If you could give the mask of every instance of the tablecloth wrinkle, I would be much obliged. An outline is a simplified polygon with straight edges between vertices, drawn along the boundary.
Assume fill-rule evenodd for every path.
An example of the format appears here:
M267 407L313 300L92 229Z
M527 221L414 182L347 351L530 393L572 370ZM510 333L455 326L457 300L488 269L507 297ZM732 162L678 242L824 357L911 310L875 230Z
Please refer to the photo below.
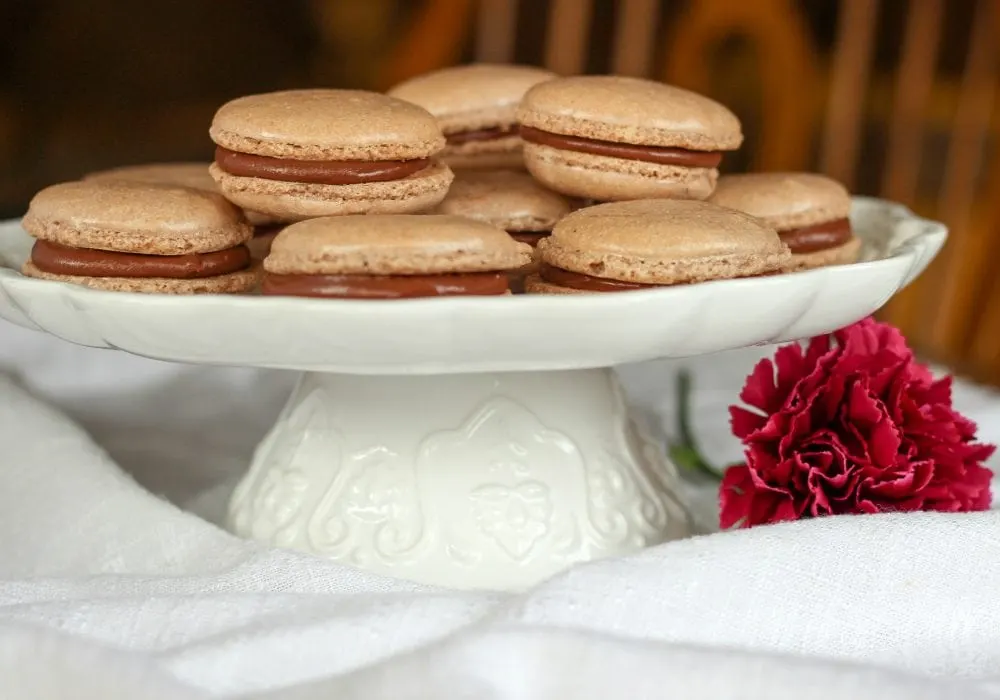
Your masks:
M219 527L226 498L291 387L292 376L281 372L174 365L73 346L39 334L0 325L0 698L15 700L154 698L340 699L557 698L797 698L1000 698L1000 513L844 516L689 538L621 558L580 565L522 593L453 591L377 576L334 562L241 540ZM739 446L728 434L726 406L735 399L742 378L765 349L687 361L695 374L692 416L706 455L719 466L739 459ZM621 371L631 398L671 431L676 407L669 401L678 362L660 362ZM955 404L981 424L983 440L1000 440L1000 399L992 392L960 383ZM710 524L716 517L711 489L695 489L699 520Z

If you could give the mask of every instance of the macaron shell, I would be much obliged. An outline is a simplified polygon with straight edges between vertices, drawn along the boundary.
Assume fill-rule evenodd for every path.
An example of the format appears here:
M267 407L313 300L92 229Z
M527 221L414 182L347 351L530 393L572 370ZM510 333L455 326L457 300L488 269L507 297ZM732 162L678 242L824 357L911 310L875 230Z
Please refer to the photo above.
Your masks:
M493 163L500 162L513 163L515 167L523 168L522 159L522 141L519 136L514 135L501 138L477 141L471 141L460 144L450 144L442 151L441 158L452 167L456 168L467 167L479 168L488 167L496 167Z
M445 134L511 125L515 123L517 107L526 92L533 86L556 77L552 72L532 66L488 64L473 64L446 68L415 77L390 89L387 94L411 102L428 110L438 121Z
M536 274L527 276L524 283L525 292L529 294L544 294L573 295L599 293L565 287L549 283L544 281Z
M67 283L99 290L121 292L186 295L191 294L222 294L245 293L253 290L258 285L260 274L259 265L241 271L219 276L197 279L131 278L97 277L76 276L53 274L41 271L28 260L22 268L23 275L34 278Z
M684 200L643 200L599 205L577 211L561 220L550 236L539 243L542 259L553 266L587 275L648 284L671 284L756 275L781 270L790 261L790 254L773 229L753 217L703 202Z
M838 182L823 175L812 173L754 173L726 176L721 178L710 200L716 204L748 213L763 220L778 230L785 230L804 227L848 217L851 209L851 198L846 188Z
M421 107L389 96L366 91L317 89L287 91L242 97L225 104L217 111L210 129L212 140L220 146L235 151L279 158L306 160L344 160L389 161L428 158L444 149L445 141L434 117Z
M177 163L160 163L126 166L87 174L82 179L86 181L117 181L138 182L188 187L216 193L218 188L208 171L209 163L179 162Z
M438 208L437 213L462 216L478 220L509 231L549 231L561 219L573 210L568 199L541 186L526 173L509 171L473 172L458 174L450 189L448 195Z
M252 226L257 227L269 226L280 223L281 221L270 215L250 210L244 210L245 217ZM212 183L215 183L214 178Z
M834 265L852 264L858 261L862 246L861 238L854 237L846 243L838 247L804 254L793 254L786 267L786 271L799 271Z
M697 168L650 163L557 149L537 144L525 143L523 156L525 167L537 180L551 189L568 196L601 201L610 201L653 198L704 199L711 195L718 177L717 168Z
M88 181L115 181L142 182L154 184L182 186L218 193L219 188L209 171L211 163L164 163L130 166L126 166L85 175L82 179ZM244 215L248 222L255 227L276 223L273 218L258 212L245 210Z
M673 261L664 259L654 260L624 256L608 255L568 254L561 249L549 254L544 248L542 254L546 263L572 271L590 271L582 273L616 280L666 286L762 275L786 270L789 260L789 254L762 254L711 256L690 260Z
M78 181L51 186L35 195L22 222L26 231L36 238L75 247L145 254L174 255L216 251L240 245L250 239L253 230L239 209L219 194L182 187L118 181Z
M242 207L263 213L275 221L292 222L314 217L356 214L402 214L428 211L440 203L446 195L454 175L445 163L435 162L430 167L403 179L379 182L344 185L330 185L288 182L230 175L213 164L210 171L227 198Z
M702 95L656 81L616 76L576 76L553 80L537 85L527 92L518 109L517 119L523 125L550 132L613 142L709 151L734 150L741 145L743 138L739 120L728 108Z
M272 243L278 232L255 236L246 244L250 252L252 259L259 261L263 261L269 253Z
M320 274L412 275L514 270L531 262L531 248L515 241L502 231L486 224L455 216L410 215L406 216L359 216L310 219L288 227L276 237L264 266L267 272L278 274Z

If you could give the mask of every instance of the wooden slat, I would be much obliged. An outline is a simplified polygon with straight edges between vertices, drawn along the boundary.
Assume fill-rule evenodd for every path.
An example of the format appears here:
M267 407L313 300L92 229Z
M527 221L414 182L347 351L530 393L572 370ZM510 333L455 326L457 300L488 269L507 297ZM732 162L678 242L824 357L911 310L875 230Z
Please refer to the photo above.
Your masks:
M391 18L397 9L393 0L368 0L356 3L329 2L325 0L313 0L309 5L320 40L320 46L314 57L314 81L324 85L335 84L349 77L362 86L378 80L379 61L386 45L392 40Z
M619 0L616 25L612 72L621 75L644 76L648 75L652 58L654 41L659 19L659 0Z
M942 24L944 0L910 0L904 39L889 122L887 159L882 181L882 197L911 205L915 204L923 152L927 105L933 84ZM922 284L918 282L893 299L883 312L883 316L907 333L912 331L919 322L920 294Z
M993 281L984 284L985 294L980 297L979 314L975 319L975 332L970 342L969 365L975 369L978 378L1000 385L1000 275L998 271L1000 256L1000 150L993 149L992 161L988 170L989 176L988 183L983 194L983 200L988 202L983 220L975 223L989 241L982 259L989 261L992 266L992 275L986 274L987 281L991 276ZM1000 11L994 10L993 20L995 31L1000 32ZM994 120L998 117L994 108Z
M593 12L593 0L551 0L545 51L545 65L551 70L561 75L570 75L582 73L586 66L588 40Z
M976 334L972 339L968 365L975 369L976 378L1000 385L1000 275L995 275L987 287L983 313L977 320ZM993 196L1000 197L1000 192L995 192ZM994 235L998 232L994 230Z
M755 170L800 170L810 166L812 142L817 112L817 87L820 83L816 49L811 40L808 26L798 3L788 0L714 0L688 3L673 23L665 42L667 46L663 76L666 81L700 92L710 92L713 85L712 52L727 36L745 37L758 55L761 89L760 128L759 143L744 143L744 149L753 149Z
M891 116L889 122L887 159L882 184L882 192L885 197L911 205L915 200L922 155L925 124L923 117L934 80L937 53L941 32L944 0L910 0L909 9Z
M837 35L832 66L831 83L822 150L822 168L828 174L844 183L850 189L854 186L854 177L860 145L862 117L870 70L879 0L841 0Z
M950 244L946 248L941 264L935 267L933 280L937 282L929 291L932 296L925 301L928 308L936 311L929 328L930 350L942 353L945 360L964 354L975 298L981 290L986 264L992 262L985 255L989 232L978 231L970 226L976 193L975 184L982 166L982 154L993 111L997 75L996 34L996 0L979 0L977 4L945 168L945 176L940 199L940 216L952 230Z
M464 40L472 18L473 5L472 0L425 0L416 13L411 26L386 60L380 75L380 88L386 88L413 76L453 64L460 59Z
M492 63L513 63L516 43L518 1L514 0L479 0L479 9L477 21L475 53L478 61Z

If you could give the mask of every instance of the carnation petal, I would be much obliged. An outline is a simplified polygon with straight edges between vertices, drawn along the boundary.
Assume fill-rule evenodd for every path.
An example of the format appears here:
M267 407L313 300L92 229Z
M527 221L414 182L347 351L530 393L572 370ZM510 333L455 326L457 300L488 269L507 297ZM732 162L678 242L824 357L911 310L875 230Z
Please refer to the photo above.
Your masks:
M767 422L765 417L757 413L752 412L738 406L730 406L730 424L733 435L743 440L764 427Z
M782 496L772 499L751 510L751 525L756 525L789 521L800 519L803 515L804 504L798 508L790 494L782 494Z
M770 413L778 409L781 404L781 400L775 396L774 367L770 360L764 359L757 363L749 376L740 394L740 399L748 405L757 408L766 413Z
M851 352L863 355L875 355L881 350L886 350L901 358L909 360L912 356L912 352L908 346L901 332L895 327L889 324L878 322L871 316L834 333L838 343L843 347L851 346Z
M852 427L856 426L863 434L869 458L879 466L887 467L894 464L901 440L899 432L886 411L883 403L860 382L855 382L849 390L846 419Z
M720 529L728 529L743 521L742 527L750 526L745 522L754 494L754 486L751 480L749 468L744 464L738 464L728 467L725 471L719 489L720 517Z
M877 477L866 478L861 488L883 499L892 500L898 500L909 497L925 489L933 477L934 473L933 463L926 461L901 465L894 470L888 470L878 473Z
M820 336L810 340L803 355L801 344L795 343L779 348L774 358L778 369L777 392L785 398L780 405L774 409L790 408L802 394L811 392L813 388L809 381L821 367L821 360L828 355L835 355L836 351L830 349L830 336Z

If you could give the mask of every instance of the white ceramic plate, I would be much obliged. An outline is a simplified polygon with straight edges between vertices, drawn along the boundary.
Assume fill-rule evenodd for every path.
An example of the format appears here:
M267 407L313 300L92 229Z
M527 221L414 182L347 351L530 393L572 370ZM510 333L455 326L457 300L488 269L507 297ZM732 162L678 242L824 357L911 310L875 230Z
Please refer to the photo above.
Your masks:
M19 271L32 242L16 220L0 224L0 317L83 345L114 348L162 360L360 374L432 374L602 367L661 358L690 356L757 344L804 338L837 329L871 314L923 271L944 244L946 227L917 217L902 206L874 199L856 198L851 218L856 231L864 240L863 262L786 275L713 282L644 291L570 296L523 296L500 298L448 298L393 301L353 301L240 296L158 296L105 292L24 277Z

